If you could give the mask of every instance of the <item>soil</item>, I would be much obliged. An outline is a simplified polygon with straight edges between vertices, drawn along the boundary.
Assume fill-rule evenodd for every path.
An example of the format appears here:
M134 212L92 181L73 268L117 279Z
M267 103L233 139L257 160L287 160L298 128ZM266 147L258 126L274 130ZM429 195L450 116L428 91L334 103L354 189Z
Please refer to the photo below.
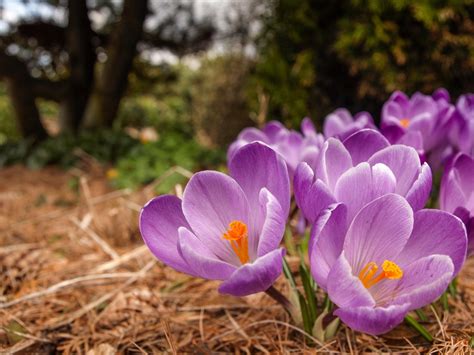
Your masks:
M458 278L457 296L449 298L449 312L438 303L424 309L428 319L423 323L436 339L431 345L404 323L385 336L375 337L355 332L342 325L334 338L322 344L305 337L281 308L265 293L237 299L217 293L217 283L193 278L177 272L155 260L142 242L137 224L140 207L153 196L151 185L137 191L112 190L103 167L89 161L70 171L63 171L54 167L33 171L21 166L13 166L0 171L0 353L76 353L99 354L130 353L258 353L295 353L333 352L354 353L373 352L466 354L470 352L469 342L474 334L474 257L468 260ZM281 276L276 287L284 293L288 292L286 281ZM298 260L290 260L290 264L297 270Z

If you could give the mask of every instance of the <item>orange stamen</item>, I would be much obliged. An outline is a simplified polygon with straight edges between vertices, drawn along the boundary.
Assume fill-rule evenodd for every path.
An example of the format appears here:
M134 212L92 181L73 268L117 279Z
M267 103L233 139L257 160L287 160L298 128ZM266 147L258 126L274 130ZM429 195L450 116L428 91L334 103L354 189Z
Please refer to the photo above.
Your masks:
M399 121L401 125L403 128L407 128L409 126L410 122L411 121L407 118L404 118Z
M389 260L385 260L382 265L382 272L378 276L374 277L378 270L378 267L375 262L370 262L363 268L359 274L359 278L362 282L365 287L369 288L373 286L381 281L385 279L390 279L392 280L399 279L403 276L403 272L401 268L395 263Z
M229 241L232 248L235 253L238 257L241 263L244 264L249 261L248 246L248 229L246 224L240 221L232 221L229 225L229 229L223 234L223 238Z

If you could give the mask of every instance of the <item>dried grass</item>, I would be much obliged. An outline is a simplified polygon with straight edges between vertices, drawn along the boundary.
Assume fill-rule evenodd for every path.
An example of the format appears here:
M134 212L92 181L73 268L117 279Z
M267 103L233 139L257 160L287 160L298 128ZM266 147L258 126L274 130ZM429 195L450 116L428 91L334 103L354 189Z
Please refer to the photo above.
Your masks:
M112 192L100 167L89 165L86 172L79 170L66 173L54 168L32 171L19 167L11 167L0 171L0 353L52 353L56 352L98 354L131 353L209 353L213 352L236 353L351 353L382 352L403 354L424 353L466 354L471 351L468 343L474 332L474 259L469 260L459 278L459 297L449 299L451 312L444 311L439 307L425 309L429 318L425 325L435 337L434 344L429 344L404 324L380 338L361 334L342 326L334 339L325 344L308 341L301 330L294 326L284 311L263 293L239 299L218 294L215 282L190 278L155 261L142 243L137 227L138 207L151 197L150 187L134 193L126 190ZM79 191L75 192L69 186L70 179L79 179ZM277 288L287 292L284 280L280 278Z

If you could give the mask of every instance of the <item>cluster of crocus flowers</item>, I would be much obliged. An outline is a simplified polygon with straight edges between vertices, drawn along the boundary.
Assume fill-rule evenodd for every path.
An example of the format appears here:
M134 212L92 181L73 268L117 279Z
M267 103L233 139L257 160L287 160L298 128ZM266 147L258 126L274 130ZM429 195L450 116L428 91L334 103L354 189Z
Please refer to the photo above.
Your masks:
M239 135L236 141L230 145L227 155L229 161L239 148L249 143L258 141L266 144L280 154L285 159L290 177L292 177L297 166L301 162L305 162L312 166L316 161L324 141L323 135L318 134L310 118L303 118L301 125L301 133L293 130L289 130L278 121L272 121L266 124L261 130L252 127L244 129Z
M431 171L427 163L422 164L415 149L404 145L391 145L378 131L366 129L355 133L342 142L331 137L325 142L316 165L314 169L305 163L299 165L294 178L294 188L296 201L303 214L311 223L315 222L321 211L328 207L331 203L342 202L347 206L349 217L353 218L358 211L365 205L376 198L388 193L395 193L404 196L415 210L423 208L429 196L432 182Z
M293 309L272 286L282 272L285 251L280 245L289 219L292 192L295 204L310 227L308 250L312 278L327 294L336 307L332 313L353 329L375 335L389 331L402 322L407 313L429 304L440 297L459 272L469 250L474 251L474 95L464 95L453 105L447 91L440 88L430 96L417 93L410 98L402 92L395 92L383 107L379 132L370 114L362 112L353 117L346 109L338 109L326 117L322 134L318 133L310 118L303 119L300 132L290 130L277 121L268 122L262 129L248 128L242 131L227 153L229 175L214 171L197 172L188 182L182 199L171 195L159 196L147 203L140 214L140 231L145 242L158 259L177 270L201 278L221 281L219 292L237 296L242 296L265 291L289 309ZM445 167L440 189L439 209L424 209L432 191L432 172L440 165ZM311 284L308 270L304 293Z
M353 116L346 108L339 108L325 117L323 130L325 137L336 137L343 140L353 133L365 128L375 128L372 116L367 112L363 111L358 113Z
M383 107L381 115L381 130L390 142L408 145L417 149L422 157L428 160L432 168L436 170L449 161L458 150L470 154L474 153L474 95L468 94L460 96L456 104L452 104L449 93L441 87L431 95L425 95L417 92L411 98L399 91L394 92Z

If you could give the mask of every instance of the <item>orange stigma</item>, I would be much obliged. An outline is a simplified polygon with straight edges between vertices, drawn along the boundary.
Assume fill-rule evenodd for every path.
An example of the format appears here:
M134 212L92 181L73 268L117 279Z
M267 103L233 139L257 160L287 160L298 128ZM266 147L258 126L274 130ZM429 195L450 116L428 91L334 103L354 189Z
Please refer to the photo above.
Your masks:
M246 224L240 221L232 221L229 225L229 229L223 234L223 238L229 241L232 248L235 253L238 257L241 263L244 264L249 261L248 246L248 229Z
M407 128L409 126L410 122L411 121L407 118L404 118L399 121L401 125L403 128Z
M382 265L382 272L377 276L375 276L378 270L378 265L374 262L370 262L363 268L359 274L359 278L367 289L373 286L383 280L388 279L393 280L402 278L403 272L401 268L395 263L389 260L385 260Z

